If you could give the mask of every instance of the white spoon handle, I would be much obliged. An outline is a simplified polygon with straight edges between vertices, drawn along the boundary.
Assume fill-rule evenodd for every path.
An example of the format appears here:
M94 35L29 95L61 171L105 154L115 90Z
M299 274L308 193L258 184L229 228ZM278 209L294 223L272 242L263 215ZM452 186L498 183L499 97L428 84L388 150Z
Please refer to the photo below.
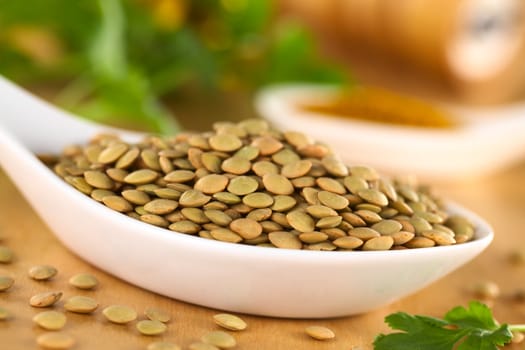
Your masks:
M81 140L86 141L96 133L105 132L112 132L125 136L135 138L140 134L108 127L84 120L70 113L64 111L32 95L0 75L0 126L29 149L42 152L57 152L57 146L62 147L69 144L77 143Z

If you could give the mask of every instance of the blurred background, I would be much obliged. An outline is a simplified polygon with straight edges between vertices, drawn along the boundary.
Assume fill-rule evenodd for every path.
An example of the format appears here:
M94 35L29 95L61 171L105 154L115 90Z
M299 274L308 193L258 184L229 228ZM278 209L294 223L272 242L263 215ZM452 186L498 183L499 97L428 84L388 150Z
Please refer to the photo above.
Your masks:
M286 83L331 84L348 93L327 106L306 106L317 112L337 113L344 109L343 116L388 125L405 125L430 128L454 125L456 121L434 106L434 102L477 109L519 104L525 96L525 3L520 0L342 0L270 0L266 1L232 0L34 0L20 1L0 0L0 73L56 104L87 118L112 125L171 134L181 129L208 130L216 120L238 120L259 115L253 99L263 87Z

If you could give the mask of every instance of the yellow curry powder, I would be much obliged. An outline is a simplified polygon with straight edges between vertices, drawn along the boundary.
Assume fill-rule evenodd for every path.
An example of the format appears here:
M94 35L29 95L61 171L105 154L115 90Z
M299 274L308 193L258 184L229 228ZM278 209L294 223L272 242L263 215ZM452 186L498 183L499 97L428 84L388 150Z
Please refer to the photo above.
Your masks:
M431 128L449 128L457 126L458 123L449 115L443 111L429 103L415 98L376 88L364 87L358 87L347 90L328 99L323 102L309 103L301 103L299 107L309 112L321 113L331 116L357 119L388 124L404 125L411 126Z

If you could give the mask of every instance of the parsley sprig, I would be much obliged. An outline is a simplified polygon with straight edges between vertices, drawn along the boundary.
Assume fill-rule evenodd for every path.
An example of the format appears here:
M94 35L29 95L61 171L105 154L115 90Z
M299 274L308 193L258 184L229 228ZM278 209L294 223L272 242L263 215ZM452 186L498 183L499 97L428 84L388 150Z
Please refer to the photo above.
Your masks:
M510 342L514 332L525 332L525 324L516 325L500 324L495 320L489 307L477 301L472 301L467 308L460 306L455 307L445 314L444 319L418 315L411 315L403 312L399 312L386 316L385 321L392 329L401 331L396 333L378 335L374 342L374 350L496 350Z

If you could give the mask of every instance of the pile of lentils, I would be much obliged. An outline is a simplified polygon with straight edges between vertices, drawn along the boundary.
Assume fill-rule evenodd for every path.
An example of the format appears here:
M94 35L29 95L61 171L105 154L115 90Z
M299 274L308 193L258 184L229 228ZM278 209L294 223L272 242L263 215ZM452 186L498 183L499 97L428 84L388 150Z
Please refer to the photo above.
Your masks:
M182 133L172 137L147 136L139 144L129 144L113 135L97 135L85 146L69 146L50 164L56 173L75 188L112 209L144 222L181 233L227 242L268 247L330 251L341 250L381 250L419 248L462 243L473 239L475 228L466 218L447 213L442 202L426 186L420 186L411 179L390 179L380 176L374 169L364 166L347 166L324 144L315 141L303 133L292 131L281 132L270 128L264 120L250 119L239 123L221 122L213 124L213 131L201 133Z

